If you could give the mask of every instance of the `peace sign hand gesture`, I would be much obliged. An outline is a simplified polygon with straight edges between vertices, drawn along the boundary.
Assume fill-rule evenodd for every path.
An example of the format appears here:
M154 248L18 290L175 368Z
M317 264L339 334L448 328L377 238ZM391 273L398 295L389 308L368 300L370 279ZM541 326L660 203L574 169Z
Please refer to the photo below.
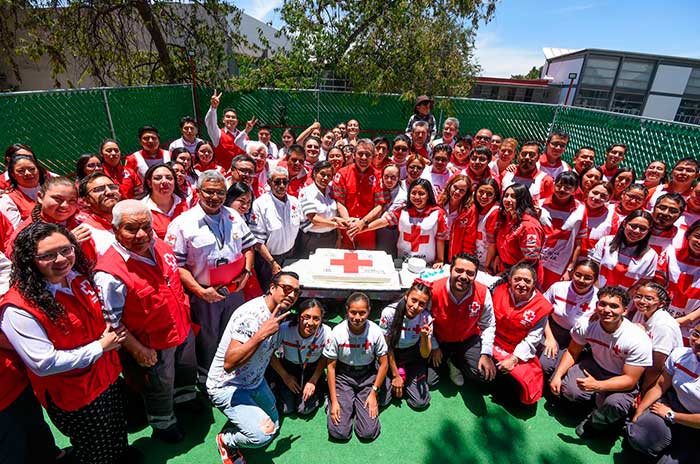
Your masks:
M257 332L257 335L263 339L265 339L270 336L278 332L280 327L280 322L287 317L291 313L288 311L278 315L281 309L281 305L278 304L273 310L271 314L270 318L263 322Z
M215 109L219 106L221 95L222 97L222 92L217 95L217 91L218 90L214 89L214 93L211 98L211 102L210 104L213 109Z
M424 315L422 319L421 336L429 337L433 332L433 320L432 320L428 322L428 318Z
M254 115L251 119L246 122L245 131L246 133L250 133L257 123L257 120L255 116Z

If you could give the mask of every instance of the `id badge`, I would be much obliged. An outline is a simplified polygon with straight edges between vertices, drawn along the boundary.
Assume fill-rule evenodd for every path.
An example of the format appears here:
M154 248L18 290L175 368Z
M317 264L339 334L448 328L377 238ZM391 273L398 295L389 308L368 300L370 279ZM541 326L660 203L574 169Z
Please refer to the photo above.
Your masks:
M228 259L221 257L223 258L218 258L215 262L215 267L220 267L225 265L229 263Z

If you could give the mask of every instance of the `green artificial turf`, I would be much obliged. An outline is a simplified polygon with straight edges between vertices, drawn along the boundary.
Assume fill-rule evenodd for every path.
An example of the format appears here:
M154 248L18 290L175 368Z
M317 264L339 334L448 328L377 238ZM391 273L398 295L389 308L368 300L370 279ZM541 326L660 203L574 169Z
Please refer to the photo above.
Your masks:
M279 435L267 448L244 452L249 463L289 463L320 464L382 462L386 464L415 463L459 464L464 463L505 463L586 464L640 462L622 449L622 438L613 435L593 440L580 440L573 429L585 414L566 405L549 403L543 399L530 408L508 403L508 399L518 395L514 390L508 395L509 384L494 389L468 383L459 390L444 377L438 389L431 392L432 400L429 409L415 412L404 403L395 402L379 413L383 431L375 442L362 443L355 436L347 443L331 442L328 437L323 407L309 418L282 417ZM214 438L227 423L219 410L207 408L205 413L194 415L185 412L177 414L188 435L183 443L170 445L150 438L151 428L147 427L129 434L129 442L143 452L146 464L177 463L215 464L220 462ZM59 446L68 446L68 440L53 428ZM335 307L328 322L333 325L342 320ZM376 321L380 311L374 310L371 314Z

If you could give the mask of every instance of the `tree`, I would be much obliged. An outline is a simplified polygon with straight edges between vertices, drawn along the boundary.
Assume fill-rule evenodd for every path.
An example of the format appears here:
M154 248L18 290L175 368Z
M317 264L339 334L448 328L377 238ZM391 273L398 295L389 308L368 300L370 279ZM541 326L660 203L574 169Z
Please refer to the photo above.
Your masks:
M270 61L250 60L244 70L244 84L302 87L315 85L319 76L329 72L349 80L353 90L367 92L396 92L408 97L424 93L435 95L468 95L473 76L480 70L472 55L475 33L480 23L490 20L495 12L495 0L285 0L279 11L285 25L281 32L291 38L292 46L288 49L278 50Z
M0 50L11 68L17 80L21 80L16 58L23 56L35 61L48 56L55 86L62 86L57 76L76 66L81 78L92 76L99 85L136 85L186 82L190 80L189 52L193 52L196 59L198 76L203 83L216 83L228 77L228 62L236 50L230 51L231 43L241 47L250 46L245 39L237 33L241 12L232 5L216 0L196 0L179 3L143 0L80 0L21 0L0 2ZM68 82L72 86L79 85L79 82Z
M539 67L533 66L532 68L527 74L523 75L521 74L511 75L511 79L539 79L542 68L543 67Z

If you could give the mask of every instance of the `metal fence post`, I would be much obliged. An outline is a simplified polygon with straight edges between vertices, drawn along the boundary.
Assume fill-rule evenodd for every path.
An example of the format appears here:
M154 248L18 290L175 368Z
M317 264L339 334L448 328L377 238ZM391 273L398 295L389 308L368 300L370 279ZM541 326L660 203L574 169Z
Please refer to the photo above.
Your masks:
M116 140L116 134L114 128L112 117L107 96L107 91L103 87L102 92L103 100L107 117L108 122L112 138Z

